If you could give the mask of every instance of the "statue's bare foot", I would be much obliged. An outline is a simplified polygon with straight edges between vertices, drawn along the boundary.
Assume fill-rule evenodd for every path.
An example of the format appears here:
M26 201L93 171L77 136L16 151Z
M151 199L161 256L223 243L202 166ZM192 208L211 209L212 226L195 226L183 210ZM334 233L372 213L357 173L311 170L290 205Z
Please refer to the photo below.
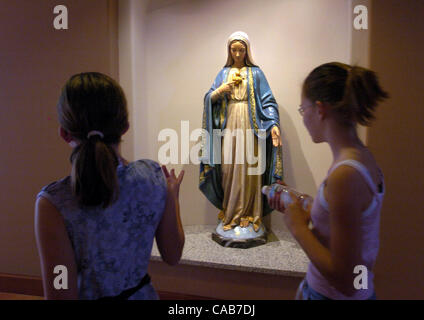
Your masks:
M254 223L253 226L254 231L257 232L258 232L258 231L260 228L260 223Z
M222 227L224 231L227 231L232 229L232 228L231 224L228 224Z
M242 221L241 219L240 226L240 227L245 228L249 226L249 220L247 219L243 219Z
M220 211L218 215L218 219L221 220L223 220L225 216L223 212L224 211Z

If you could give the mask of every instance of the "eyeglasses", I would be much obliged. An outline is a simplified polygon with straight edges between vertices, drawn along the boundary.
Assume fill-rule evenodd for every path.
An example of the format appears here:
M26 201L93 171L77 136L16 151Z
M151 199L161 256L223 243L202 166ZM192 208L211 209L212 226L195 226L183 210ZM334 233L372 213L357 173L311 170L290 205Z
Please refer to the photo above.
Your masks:
M301 116L303 116L305 111L305 106L304 108L301 104L298 109L298 113L299 112Z
M298 111L302 117L304 115L306 108L311 106L312 105L306 106L304 106L300 105L298 109Z

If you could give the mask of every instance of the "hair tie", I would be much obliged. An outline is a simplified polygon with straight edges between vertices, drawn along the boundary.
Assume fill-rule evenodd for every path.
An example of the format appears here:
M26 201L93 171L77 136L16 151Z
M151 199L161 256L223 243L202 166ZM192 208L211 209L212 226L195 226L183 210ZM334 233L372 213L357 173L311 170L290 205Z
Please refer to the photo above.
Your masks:
M104 134L103 133L99 131L93 130L94 131L90 131L87 135L87 139L88 139L92 136L93 136L97 135L101 137L102 140L104 138Z

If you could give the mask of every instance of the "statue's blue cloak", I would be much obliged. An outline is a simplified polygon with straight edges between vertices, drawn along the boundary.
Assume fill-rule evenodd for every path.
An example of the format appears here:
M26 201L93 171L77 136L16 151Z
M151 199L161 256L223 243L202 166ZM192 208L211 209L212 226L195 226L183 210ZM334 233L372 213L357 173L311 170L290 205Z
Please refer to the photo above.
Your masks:
M275 147L272 145L271 130L273 126L280 126L278 106L267 81L264 74L259 67L248 67L247 77L248 102L250 125L257 137L259 130L266 130L266 169L263 175L263 185L269 185L273 183L278 179L283 180L282 152L280 147ZM224 196L222 187L220 158L214 161L214 153L218 153L216 147L213 143L213 129L225 130L227 115L227 105L229 101L225 98L212 104L211 98L212 92L216 90L219 86L227 81L230 68L226 67L220 71L210 89L206 94L204 98L204 107L202 128L210 134L204 136L204 147L201 158L200 167L199 188L213 205L221 210ZM263 216L272 211L267 202L264 198L263 205Z

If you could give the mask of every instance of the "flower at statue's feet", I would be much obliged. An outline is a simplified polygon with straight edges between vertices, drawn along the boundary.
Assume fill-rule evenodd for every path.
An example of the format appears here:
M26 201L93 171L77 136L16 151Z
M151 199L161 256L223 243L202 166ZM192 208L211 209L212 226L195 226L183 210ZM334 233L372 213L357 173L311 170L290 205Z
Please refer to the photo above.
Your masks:
M224 226L221 228L225 231L231 230L232 228L231 224L228 224Z

